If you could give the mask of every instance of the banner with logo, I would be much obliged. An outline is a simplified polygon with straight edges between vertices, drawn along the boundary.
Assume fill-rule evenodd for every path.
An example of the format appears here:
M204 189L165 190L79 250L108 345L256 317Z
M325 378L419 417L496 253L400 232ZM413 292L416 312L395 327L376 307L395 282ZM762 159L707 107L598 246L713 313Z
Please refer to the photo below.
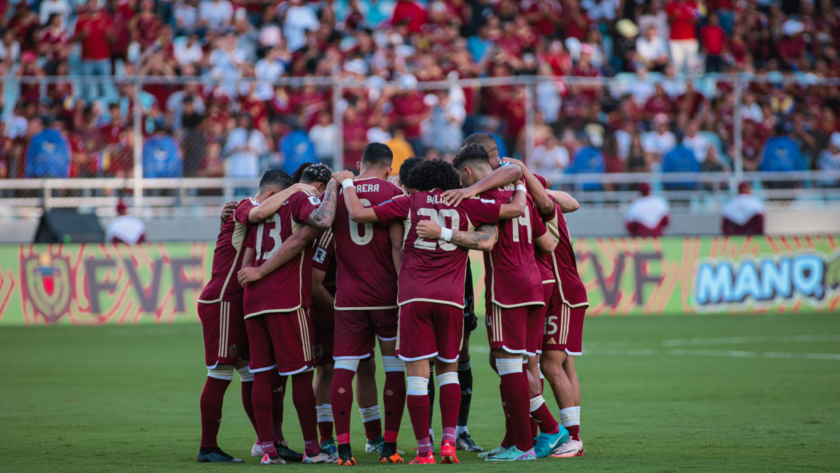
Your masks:
M718 313L786 313L834 311L840 303L840 257L835 236L808 237L710 237L645 239L623 238L585 238L577 240L575 246L580 274L588 291L590 306L586 315L672 315ZM134 246L105 244L87 245L42 245L0 246L0 325L105 324L172 323L178 321L197 321L196 302L202 287L208 281L212 262L213 243L193 243L150 244ZM483 265L479 254L473 257L477 312L483 313Z

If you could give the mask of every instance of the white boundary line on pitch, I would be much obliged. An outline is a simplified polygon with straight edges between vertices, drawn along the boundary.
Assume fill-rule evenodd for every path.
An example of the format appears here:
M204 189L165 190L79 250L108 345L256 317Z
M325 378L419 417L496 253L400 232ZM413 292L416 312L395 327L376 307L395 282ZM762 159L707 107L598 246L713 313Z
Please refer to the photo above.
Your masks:
M840 361L840 354L820 353L799 353L777 352L761 352L726 350L695 350L673 349L668 350L656 349L590 349L584 348L583 355L643 356L676 356L709 357L752 358L779 359L796 359L827 360Z

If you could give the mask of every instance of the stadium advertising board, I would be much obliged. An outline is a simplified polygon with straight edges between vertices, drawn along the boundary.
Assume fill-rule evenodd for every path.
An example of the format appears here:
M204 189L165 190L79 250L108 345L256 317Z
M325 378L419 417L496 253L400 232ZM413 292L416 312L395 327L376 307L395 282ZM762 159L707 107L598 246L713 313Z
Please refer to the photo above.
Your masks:
M714 237L645 239L623 238L582 238L576 242L579 269L589 295L590 307L586 315L657 315L834 311L840 303L840 254L834 236L782 237L732 238ZM180 243L131 246L106 244L88 245L40 245L0 246L0 325L172 323L178 321L197 321L196 300L210 273L213 245L204 242L191 244ZM483 309L483 268L479 258L473 258L473 273L476 280L477 309Z

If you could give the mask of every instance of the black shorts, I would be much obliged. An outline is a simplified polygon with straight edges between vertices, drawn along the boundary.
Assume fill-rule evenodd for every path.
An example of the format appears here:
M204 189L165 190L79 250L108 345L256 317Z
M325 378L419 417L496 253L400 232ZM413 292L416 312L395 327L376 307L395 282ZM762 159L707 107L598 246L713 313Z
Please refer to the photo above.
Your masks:
M470 264L468 260L465 283L464 298L464 332L473 332L477 327L477 317L475 313L473 285Z

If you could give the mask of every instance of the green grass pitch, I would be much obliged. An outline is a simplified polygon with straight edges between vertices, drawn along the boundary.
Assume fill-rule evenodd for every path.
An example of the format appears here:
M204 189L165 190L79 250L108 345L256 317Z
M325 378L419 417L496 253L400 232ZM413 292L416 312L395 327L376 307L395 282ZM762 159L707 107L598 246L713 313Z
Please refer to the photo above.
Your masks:
M585 349L591 351L576 362L583 387L582 436L588 453L582 458L509 464L479 462L474 454L460 453L461 464L422 468L470 471L638 471L642 472L727 471L745 472L836 471L840 468L840 343L840 319L837 314L734 317L726 316L635 318L589 318L585 326ZM241 471L257 468L257 459L247 456L255 436L241 406L238 380L229 388L219 442L226 451L247 460L245 465L208 465L195 463L200 436L198 402L205 376L200 326L181 323L173 326L0 328L0 471L84 472L99 471ZM487 365L486 334L481 326L473 335L475 381L470 430L478 444L493 448L501 439L503 428L496 376ZM354 416L352 437L356 447L357 471L408 469L408 465L381 466L361 449L364 436L359 416ZM295 449L303 449L296 417L288 395L285 434ZM414 442L406 413L400 439L401 448L410 452ZM338 468L286 465L271 468L283 470ZM550 393L546 398L556 416L556 405ZM435 416L435 428L439 436L439 410Z

